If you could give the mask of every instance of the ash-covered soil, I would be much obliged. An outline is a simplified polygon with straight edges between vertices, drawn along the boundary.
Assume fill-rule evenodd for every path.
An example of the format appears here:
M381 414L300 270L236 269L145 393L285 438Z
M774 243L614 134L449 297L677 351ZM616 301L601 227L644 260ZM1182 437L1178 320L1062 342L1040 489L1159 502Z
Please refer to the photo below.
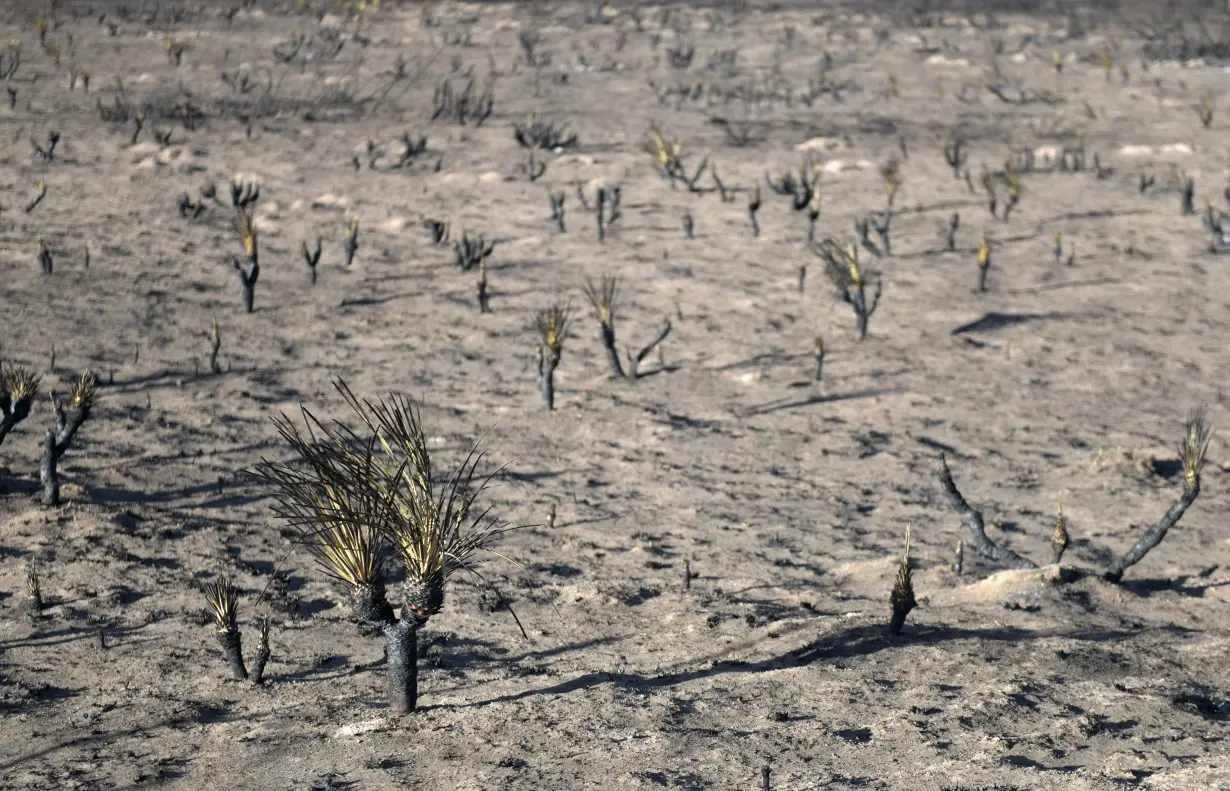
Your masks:
M87 366L100 373L100 400L63 461L64 504L50 509L37 500L39 446L54 417L45 396L0 446L0 784L12 789L754 789L768 764L772 789L1227 789L1230 564L1223 444L1215 435L1199 498L1162 544L1114 585L1098 575L1177 499L1183 487L1177 448L1189 410L1206 403L1214 427L1230 426L1224 402L1230 275L1200 225L1205 203L1225 210L1227 77L1218 62L1161 60L1123 19L861 12L833 6L648 6L576 4L383 4L360 13L256 0L247 8L176 3L12 4L0 13L0 40L21 39L13 108L0 93L3 362L33 368L61 396ZM473 576L460 574L422 636L421 711L396 717L386 705L381 642L358 634L339 592L270 512L270 492L244 474L262 458L290 459L269 418L304 405L323 418L347 418L334 378L366 398L397 392L418 399L438 464L452 465L481 437L491 470L505 464L487 503L515 526ZM886 207L880 167L897 157L901 175L891 226L892 255L861 260L882 273L882 299L864 342L806 243L807 217L764 183L804 157L820 167L818 236L854 241L854 219ZM224 573L236 581L247 649L263 612L272 616L272 658L263 687L230 680L198 587ZM1073 540L1061 567L1005 571L966 547L963 574L952 571L955 542L968 535L937 482L940 451L994 540L1045 564L1059 497ZM673 330L634 383L610 378L584 281L620 277L619 345L639 347L670 317ZM252 314L242 312L227 187L236 178L257 184L261 267ZM556 411L545 411L535 381L535 311L569 299L577 314L557 375ZM492 312L477 311L477 271L463 272L420 223L428 218L497 242L487 264ZM476 100L491 80L494 111L480 126L430 116L442 79L460 93L472 78ZM577 133L574 147L535 153L533 183L512 128L533 113ZM730 194L724 202L705 171L692 191L658 172L650 128L681 146L690 177L706 156ZM918 605L898 637L884 634L907 523ZM989 216L980 175L1020 161L1021 200L1007 221ZM598 245L592 203L601 184L621 187L620 217ZM944 161L938 138L965 140L973 191ZM25 569L36 561L46 607L28 615ZM360 219L359 251L345 268L341 241L348 217ZM978 292L976 252L984 232L992 253L987 292ZM320 236L324 250L315 287L299 250ZM566 192L566 233L550 220L549 192ZM761 184L760 236L752 236L746 202ZM1180 184L1194 179L1196 215L1180 215ZM209 373L210 326L218 321L221 374ZM403 134L427 136L427 151L404 159ZM1060 169L1063 149L1084 151L1082 169ZM822 380L813 381L816 336L826 348ZM55 261L51 277L37 263L40 236ZM1207 129L1196 112L1207 95L1216 109ZM961 214L954 252L945 242L952 213ZM55 131L53 160L33 150ZM26 213L41 178L47 196Z

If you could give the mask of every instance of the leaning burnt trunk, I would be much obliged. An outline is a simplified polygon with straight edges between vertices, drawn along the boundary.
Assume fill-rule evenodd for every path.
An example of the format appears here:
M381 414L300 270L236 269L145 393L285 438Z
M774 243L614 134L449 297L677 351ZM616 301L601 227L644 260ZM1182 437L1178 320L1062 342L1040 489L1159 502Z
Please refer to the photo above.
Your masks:
M1186 511L1199 495L1199 480L1192 485L1185 487L1183 494L1168 510L1161 520L1149 528L1127 553L1111 563L1103 577L1112 582L1119 582L1126 570L1144 558L1147 553L1160 544L1168 532L1181 518Z
M418 659L417 636L419 625L417 621L408 617L403 618L385 627L383 631L386 643L388 667L388 697L390 706L401 713L411 713L417 709L418 681Z

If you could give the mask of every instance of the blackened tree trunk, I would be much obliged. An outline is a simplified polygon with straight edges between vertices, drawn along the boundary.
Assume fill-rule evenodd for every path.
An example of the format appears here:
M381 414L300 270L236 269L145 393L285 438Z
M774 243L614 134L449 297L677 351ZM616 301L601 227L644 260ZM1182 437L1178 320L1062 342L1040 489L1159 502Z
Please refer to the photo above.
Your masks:
M420 624L409 616L384 627L384 633L387 649L388 669L388 698L391 707L402 713L414 712L417 708L418 676L417 663L418 659L417 634Z

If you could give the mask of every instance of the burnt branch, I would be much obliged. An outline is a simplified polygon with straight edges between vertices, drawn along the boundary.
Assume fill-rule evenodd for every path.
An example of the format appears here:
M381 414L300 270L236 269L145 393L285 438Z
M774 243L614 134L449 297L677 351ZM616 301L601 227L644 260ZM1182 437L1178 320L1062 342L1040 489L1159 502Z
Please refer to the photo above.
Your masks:
M635 381L639 376L639 366L649 354L663 342L669 334L672 328L670 319L666 318L663 325L646 346L634 354L629 350L625 352L629 363L626 372L628 380Z
M947 464L945 456L940 454L940 482L952 506L965 522L969 530L973 546L978 553L989 560L1017 569L1036 568L1036 564L1007 548L1000 546L987 536L982 513L970 506L957 487Z
M1140 561L1163 540L1169 530L1178 522L1200 494L1200 474L1206 459L1208 447L1212 434L1203 409L1198 409L1190 415L1185 423L1185 435L1179 447L1179 454L1184 476L1182 493L1179 499L1169 508L1160 521L1149 527L1129 551L1111 563L1104 575L1107 580L1118 583L1126 570Z

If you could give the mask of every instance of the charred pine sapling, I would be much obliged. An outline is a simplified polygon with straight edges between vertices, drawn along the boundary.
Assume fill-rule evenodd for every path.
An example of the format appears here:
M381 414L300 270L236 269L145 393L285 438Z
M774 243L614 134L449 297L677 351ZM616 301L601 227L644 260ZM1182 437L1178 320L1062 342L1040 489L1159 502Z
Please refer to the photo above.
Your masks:
M40 580L35 560L31 558L25 570L27 597L27 608L30 616L36 616L44 609L45 605L41 590Z
M235 180L229 186L229 194L231 207L238 212L246 211L260 199L260 186L254 183Z
M306 242L301 243L301 250L302 256L309 270L309 280L312 285L317 284L318 273L317 268L322 252L322 241L320 237L317 237L314 249L309 250Z
M907 524L905 538L905 551L890 596L891 615L888 630L890 635L899 635L909 612L917 605L911 577L910 552L911 526Z
M242 655L242 638L238 623L238 594L236 588L228 577L224 576L213 582L204 584L202 591L214 623L216 638L225 655L234 680L247 680L248 674Z
M565 194L562 190L557 193L549 193L551 209L552 219L555 223L559 233L565 233Z
M950 252L955 251L956 239L956 234L959 228L960 222L960 213L954 212L950 220L947 236L947 248Z
M954 179L960 179L962 170L968 158L968 152L964 141L961 137L946 133L941 137L940 146L946 163L952 168Z
M248 260L246 264L236 257L232 257L232 264L239 278L242 288L244 306L247 313L254 312L254 289L260 274L258 243L258 237L252 212L246 209L236 215L235 229Z
M572 313L571 306L555 304L539 312L535 319L535 326L541 340L537 348L537 379L543 400L548 410L554 410L554 375L560 361L564 342L568 336Z
M1067 530L1067 521L1063 515L1062 506L1062 498L1059 501L1056 523L1051 535L1050 541L1052 552L1052 563L1057 564L1061 562L1062 558L1070 543L1070 537Z
M866 337L869 321L878 306L882 292L882 278L878 272L864 268L859 262L857 248L852 244L842 246L832 239L825 239L819 247L818 252L825 261L826 273L837 289L838 296L852 307L855 313L860 342ZM867 293L869 286L873 293Z
M303 464L263 461L254 473L275 488L275 513L289 522L325 574L345 587L353 614L363 634L381 634L386 642L389 704L402 713L414 712L418 698L418 631L443 608L446 582L459 570L471 568L476 556L505 530L478 501L491 479L476 477L484 455L476 445L453 473L442 479L435 475L418 409L401 397L361 403L340 379L335 385L364 427L363 437L337 422L326 424L301 407L306 433L283 415L274 422ZM386 596L385 559L395 552L404 570L399 592L400 616Z
M343 241L344 265L349 269L359 246L358 240L359 224L359 220L356 216L347 220L345 227L345 236Z
M617 350L615 328L616 307L618 299L618 277L604 275L601 279L600 285L596 286L592 281L587 280L583 291L596 312L600 325L601 338L612 376L622 378L624 374Z
M97 377L87 369L74 386L67 404L52 396L52 405L55 416L55 426L46 430L43 445L40 476L44 505L55 506L60 503L60 490L57 464L69 448L79 428L88 419L98 391Z
M28 417L34 400L38 395L40 387L40 378L27 368L0 365L0 434L1 445L9 433L22 421Z
M988 273L992 263L990 248L985 234L983 232L977 252L977 264L979 272L978 283L978 290L984 293L987 289L986 283Z

